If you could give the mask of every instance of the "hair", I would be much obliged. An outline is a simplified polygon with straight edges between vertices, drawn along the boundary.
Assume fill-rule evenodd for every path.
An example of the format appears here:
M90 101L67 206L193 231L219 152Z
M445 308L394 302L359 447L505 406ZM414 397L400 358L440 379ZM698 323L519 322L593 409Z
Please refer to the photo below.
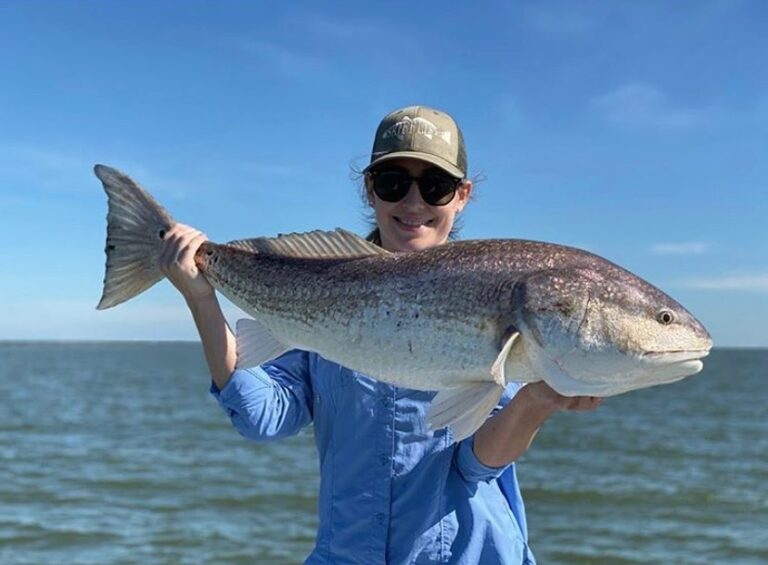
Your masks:
M364 169L354 162L350 166L350 179L357 185L362 203L364 207L364 218L370 230L365 239L377 245L382 246L379 228L376 222L375 214L371 205L366 186ZM448 236L449 241L458 239L463 223L461 217L456 216L450 232ZM466 177L461 181L471 180L474 188L479 183L485 181L485 175L482 173L476 173L470 180ZM470 200L474 200L475 194L474 189L470 196Z

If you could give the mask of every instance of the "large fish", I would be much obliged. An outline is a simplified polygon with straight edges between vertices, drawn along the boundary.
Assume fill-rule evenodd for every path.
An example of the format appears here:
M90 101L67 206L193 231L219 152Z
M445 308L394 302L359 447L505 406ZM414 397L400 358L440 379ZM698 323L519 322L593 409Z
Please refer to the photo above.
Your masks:
M344 230L234 241L226 244L204 243L195 254L195 264L214 287L255 319L238 323L238 366L254 366L293 348L317 352L328 359L394 385L421 390L438 390L427 417L434 428L450 425L457 440L474 433L496 405L506 383L545 381L561 395L610 396L654 385L672 382L700 371L713 342L702 324L668 295L624 269L587 251L548 243L519 240L459 241L412 253L390 253ZM126 174L98 164L94 170L105 187L109 202L104 291L98 309L110 308L135 296L163 278L158 266L161 238L175 223L169 214Z

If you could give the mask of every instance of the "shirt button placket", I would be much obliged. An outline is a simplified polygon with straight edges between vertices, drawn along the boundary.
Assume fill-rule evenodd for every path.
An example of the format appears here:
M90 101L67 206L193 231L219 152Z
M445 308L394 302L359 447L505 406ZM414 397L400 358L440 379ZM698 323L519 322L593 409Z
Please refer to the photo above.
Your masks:
M380 531L379 540L387 540L386 531L389 521L389 509L391 502L392 445L394 430L394 389L389 385L379 383L378 393L380 397L378 401L381 408L377 411L382 425L382 433L378 434L377 445L380 465L378 474L380 478L375 489L376 495L376 508L373 518L374 529ZM386 547L382 546L381 551L386 553Z

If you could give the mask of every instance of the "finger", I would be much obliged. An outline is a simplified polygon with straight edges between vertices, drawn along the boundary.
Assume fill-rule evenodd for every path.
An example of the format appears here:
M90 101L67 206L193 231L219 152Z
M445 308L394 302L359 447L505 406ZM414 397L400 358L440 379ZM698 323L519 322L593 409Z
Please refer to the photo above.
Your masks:
M201 232L196 232L187 242L179 254L177 260L180 265L194 264L194 258L197 251L202 244L207 241L207 237Z
M183 224L175 224L164 236L160 255L158 260L160 269L167 275L167 272L174 267L178 256L184 244L185 238L190 234L198 233L196 229Z
M159 257L158 262L161 269L165 274L171 264L171 258L175 256L176 252L175 247L177 244L179 234L183 232L186 226L182 224L177 224L173 226L164 234Z
M576 411L585 411L592 410L596 408L602 403L603 399L598 397L578 397L574 399L574 403L570 409Z
M158 262L161 269L167 274L174 267L175 259L179 252L180 236L179 232L168 233L164 240L160 255Z
M158 265L161 271L168 277L169 262L171 257L175 254L173 249L175 244L170 233L166 234L162 243L158 260Z
M174 254L170 259L171 265L177 268L181 268L184 264L183 257L188 256L188 248L191 242L201 233L193 229L184 232L178 235L174 247Z

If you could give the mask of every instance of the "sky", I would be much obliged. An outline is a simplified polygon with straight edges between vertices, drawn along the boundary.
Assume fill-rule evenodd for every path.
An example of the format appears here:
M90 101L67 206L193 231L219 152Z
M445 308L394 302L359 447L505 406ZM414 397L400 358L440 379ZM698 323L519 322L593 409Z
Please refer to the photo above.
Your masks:
M95 311L103 281L106 198L91 169L98 162L119 168L140 182L180 221L199 227L214 241L341 227L363 234L368 224L352 169L366 165L378 120L395 108L419 103L448 111L459 121L468 147L470 174L476 179L475 198L463 215L462 238L523 238L583 247L622 265L667 292L694 313L710 331L717 346L768 346L768 38L768 5L760 0L642 1L515 1L447 2L69 1L1 0L0 11L0 239L3 243L0 273L0 340L196 339L195 328L180 296L164 281L132 301L109 311ZM241 314L226 304L226 315L233 321Z

